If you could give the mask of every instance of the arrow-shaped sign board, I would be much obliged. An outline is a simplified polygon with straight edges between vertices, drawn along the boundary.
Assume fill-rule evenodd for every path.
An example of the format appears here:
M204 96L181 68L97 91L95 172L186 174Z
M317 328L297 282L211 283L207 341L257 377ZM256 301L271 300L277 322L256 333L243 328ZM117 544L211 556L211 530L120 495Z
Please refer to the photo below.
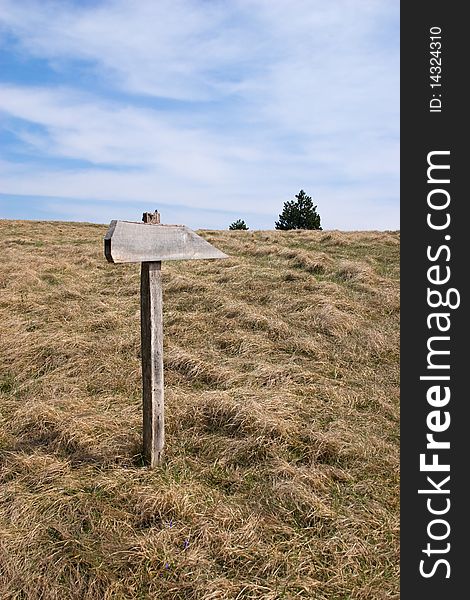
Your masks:
M151 262L167 260L202 259L208 259L227 258L227 255L220 251L184 225L169 225L141 223L122 221L112 221L105 237L105 254L108 261L116 263L143 262Z
M113 263L141 262L141 341L143 397L143 457L152 468L162 462L164 439L164 395L163 372L163 329L161 269L161 260L207 259L227 258L226 254L217 249L184 225L160 225L160 215L156 210L155 213L144 213L143 223L112 220L104 239L104 249L107 260Z

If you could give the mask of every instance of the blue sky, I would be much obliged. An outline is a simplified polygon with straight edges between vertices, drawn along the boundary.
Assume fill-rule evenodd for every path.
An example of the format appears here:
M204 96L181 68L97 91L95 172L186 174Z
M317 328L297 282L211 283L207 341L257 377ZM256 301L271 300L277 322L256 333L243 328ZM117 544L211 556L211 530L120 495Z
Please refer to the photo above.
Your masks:
M140 220L142 211L159 209L165 223L183 223L195 228L226 228L235 218L243 218L252 229L272 229L284 202L292 198L302 188L315 199L324 229L399 229L399 3L388 0L85 0L0 0L0 218L58 219L105 223L113 219Z

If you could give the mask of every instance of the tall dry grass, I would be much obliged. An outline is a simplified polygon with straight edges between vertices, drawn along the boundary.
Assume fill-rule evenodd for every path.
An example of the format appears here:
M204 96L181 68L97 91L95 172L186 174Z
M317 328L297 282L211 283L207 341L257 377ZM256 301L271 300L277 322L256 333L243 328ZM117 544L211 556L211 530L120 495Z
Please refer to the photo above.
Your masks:
M0 595L4 600L127 599L254 599L309 598L330 600L398 598L398 333L399 315L398 268L399 235L395 232L203 232L204 237L231 256L226 261L188 261L163 264L167 447L164 467L151 471L141 465L139 265L107 265L101 246L106 227L86 224L4 221L0 222L0 406L1 410Z

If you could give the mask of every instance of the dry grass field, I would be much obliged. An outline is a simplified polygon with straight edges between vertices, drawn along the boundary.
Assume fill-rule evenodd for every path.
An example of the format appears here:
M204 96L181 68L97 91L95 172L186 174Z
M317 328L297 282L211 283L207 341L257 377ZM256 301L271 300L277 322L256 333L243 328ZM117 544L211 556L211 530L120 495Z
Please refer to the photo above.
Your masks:
M399 331L399 233L202 231L204 237L231 256L228 260L164 262L164 299L166 411L166 459L164 467L151 471L141 465L141 410L139 265L111 265L104 260L102 239L107 226L72 223L0 221L0 441L1 463L0 512L0 597L4 600L264 599L373 600L398 598L399 471L398 339Z

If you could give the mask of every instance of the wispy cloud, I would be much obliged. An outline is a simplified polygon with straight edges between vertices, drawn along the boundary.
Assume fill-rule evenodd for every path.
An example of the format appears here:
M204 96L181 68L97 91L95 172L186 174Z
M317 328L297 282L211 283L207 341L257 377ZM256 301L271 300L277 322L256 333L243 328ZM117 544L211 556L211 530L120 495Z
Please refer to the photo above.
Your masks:
M19 75L30 61L41 61L45 82L33 85L28 77L10 76L0 83L0 110L8 141L0 170L3 193L67 197L76 204L76 198L128 202L136 199L213 210L254 211L267 216L260 226L271 227L283 203L302 187L317 201L325 226L343 228L394 228L398 226L398 7L386 1L336 2L241 0L232 2L178 1L37 2L0 1L0 43L11 61L20 65Z

